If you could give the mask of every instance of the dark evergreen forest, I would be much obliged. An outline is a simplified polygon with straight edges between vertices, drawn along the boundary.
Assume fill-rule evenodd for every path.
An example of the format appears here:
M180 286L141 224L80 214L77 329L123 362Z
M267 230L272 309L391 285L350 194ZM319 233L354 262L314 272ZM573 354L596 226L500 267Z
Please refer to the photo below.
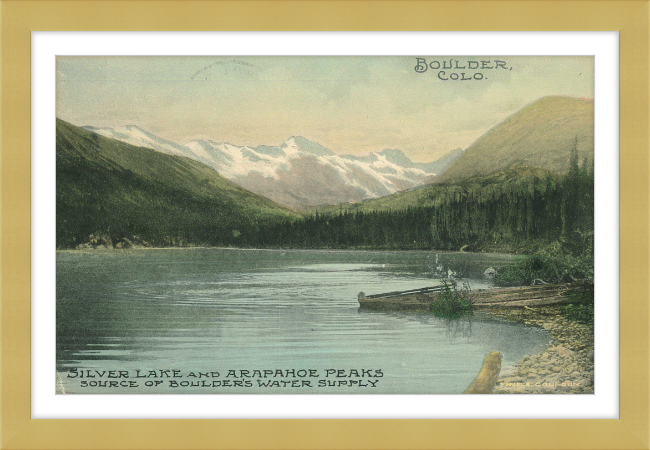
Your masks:
M260 229L251 245L292 248L425 249L457 250L463 247L473 250L514 249L535 250L536 246L559 242L574 254L593 249L594 185L593 170L585 160L580 168L575 150L571 157L571 168L569 174L563 177L549 176L545 178L497 184L438 185L432 205L387 211L348 211L341 208L338 213L316 214L297 220L288 220L278 224Z

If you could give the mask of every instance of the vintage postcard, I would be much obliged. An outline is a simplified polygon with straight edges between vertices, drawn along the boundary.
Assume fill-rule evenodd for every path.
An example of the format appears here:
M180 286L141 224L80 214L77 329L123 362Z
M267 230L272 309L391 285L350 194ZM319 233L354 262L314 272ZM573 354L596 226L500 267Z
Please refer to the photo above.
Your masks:
M56 57L56 392L61 395L90 394L594 394L594 57L584 56L282 56Z

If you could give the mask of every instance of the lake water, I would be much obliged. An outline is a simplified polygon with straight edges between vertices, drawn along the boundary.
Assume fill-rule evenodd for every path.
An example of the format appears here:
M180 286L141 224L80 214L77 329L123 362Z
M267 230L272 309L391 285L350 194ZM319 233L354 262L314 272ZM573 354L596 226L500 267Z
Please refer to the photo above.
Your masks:
M489 267L510 264L512 256L462 253L340 251L278 251L222 249L145 249L137 250L82 252L57 252L57 392L73 393L328 394L460 394L477 374L487 353L497 350L503 353L505 370L526 355L538 352L547 346L551 337L541 329L501 321L479 313L452 323L425 313L360 311L356 295L363 290L367 295L434 285L450 273L473 288L490 287L490 281L482 273Z

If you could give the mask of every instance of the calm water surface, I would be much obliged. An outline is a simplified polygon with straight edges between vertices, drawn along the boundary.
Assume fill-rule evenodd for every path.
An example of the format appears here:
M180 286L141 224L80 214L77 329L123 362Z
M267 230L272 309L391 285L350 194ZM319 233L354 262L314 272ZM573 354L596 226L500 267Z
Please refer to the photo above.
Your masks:
M423 313L377 312L360 311L356 295L361 291L370 294L435 285L450 272L461 281L468 281L472 288L489 287L490 281L482 275L486 268L511 263L511 256L456 253L335 251L276 251L215 249L148 249L104 252L57 252L57 387L68 393L243 393L310 394L343 393L448 394L461 393L477 374L486 353L497 350L504 354L504 368L510 367L525 355L538 352L549 344L550 336L543 330L504 322L479 314L452 323ZM229 370L292 370L313 370L317 377L294 378L310 382L302 387L258 387L259 376L247 378L252 387L214 385L213 381L223 381ZM82 386L82 381L108 380L103 378L71 378L77 370L117 370L128 371L130 381L137 382L138 388ZM198 372L218 372L220 376L200 385L171 387L167 378L132 378L159 369L177 370L183 376L175 381L198 381ZM318 383L358 380L356 384L321 387ZM371 376L357 377L364 369L373 371ZM337 377L333 370L344 370L347 377ZM262 381L294 379L268 377ZM154 386L143 386L149 380Z

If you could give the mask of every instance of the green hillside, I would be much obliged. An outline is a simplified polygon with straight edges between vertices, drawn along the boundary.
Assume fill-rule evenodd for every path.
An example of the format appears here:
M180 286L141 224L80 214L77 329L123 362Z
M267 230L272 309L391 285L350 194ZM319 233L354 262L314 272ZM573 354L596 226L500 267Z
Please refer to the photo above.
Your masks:
M255 245L259 228L272 224L281 219L297 217L296 213L267 199L240 188L217 174L214 170L198 162L186 158L173 156L109 139L57 119L56 156L57 248L72 248L89 240L90 235L99 236L114 243L145 242L150 245L184 245L197 244L220 245Z
M476 141L435 181L439 183L452 183L478 176L488 175L503 170L515 164L541 168L557 174L567 174L569 170L569 161L571 152L577 140L578 157L581 162L586 158L592 162L594 155L594 101L589 99L580 99L568 97L552 96L543 98L527 106L494 127Z
M527 186L551 178L557 181L558 177L542 169L525 166L519 166L515 165L505 170L486 176L475 177L471 179L452 184L431 184L412 190L399 192L392 195L356 203L322 208L318 208L318 212L322 214L337 213L341 211L356 212L391 211L397 211L409 208L432 207L440 204L440 202L456 193L471 191L483 191L486 195L492 192L510 191L521 186Z
M577 152L572 151L570 174L560 176L538 169L522 166L485 177L481 177L455 184L432 185L419 190L353 205L341 206L336 210L323 210L302 219L278 224L267 235L267 242L283 247L306 248L404 249L423 249L523 252L527 253L550 247L577 255L590 253L593 248L593 169L588 166L578 167Z

